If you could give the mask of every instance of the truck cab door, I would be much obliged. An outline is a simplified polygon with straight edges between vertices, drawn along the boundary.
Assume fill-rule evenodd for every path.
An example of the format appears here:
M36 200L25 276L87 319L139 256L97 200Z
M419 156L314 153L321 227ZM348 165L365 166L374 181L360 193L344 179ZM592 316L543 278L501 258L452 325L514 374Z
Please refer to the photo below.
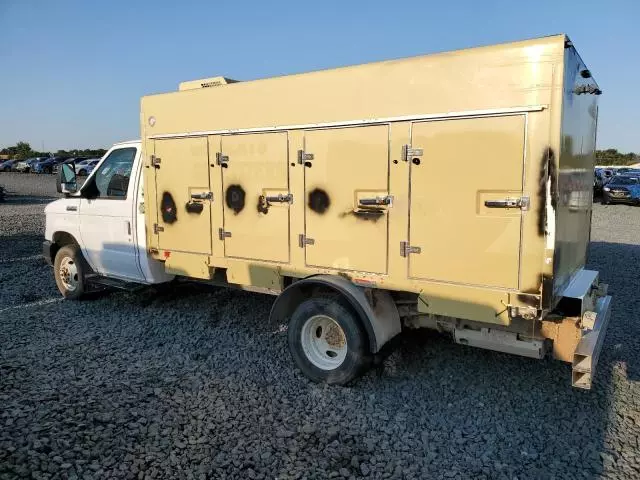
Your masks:
M135 227L132 223L135 216L135 182L129 180L134 178L140 158L139 147L123 145L112 149L81 188L81 196L79 212L79 226L82 251L93 270L101 275L133 281L145 282L138 258L138 251L133 233Z

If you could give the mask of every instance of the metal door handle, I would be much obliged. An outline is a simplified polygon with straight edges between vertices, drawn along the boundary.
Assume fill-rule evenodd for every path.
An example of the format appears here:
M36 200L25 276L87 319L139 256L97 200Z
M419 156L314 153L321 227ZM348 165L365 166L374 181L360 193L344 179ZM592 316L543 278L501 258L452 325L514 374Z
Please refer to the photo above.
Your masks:
M213 193L211 192L201 192L203 193L191 194L191 198L197 200L212 200L213 198Z
M521 197L519 198L509 198L497 200L486 200L483 204L488 208L520 208L524 210L527 210L529 206L529 197Z
M67 206L66 209L68 211L77 211L77 207L75 206Z
M279 194L276 196L266 196L265 199L267 203L287 203L292 204L293 202L293 195L290 193L285 195L283 194Z
M127 227L127 228L128 235L131 235L132 231L131 233L131 223L130 221L126 221Z
M362 198L358 200L358 203L363 206L391 206L393 201L393 196L380 196L373 198Z

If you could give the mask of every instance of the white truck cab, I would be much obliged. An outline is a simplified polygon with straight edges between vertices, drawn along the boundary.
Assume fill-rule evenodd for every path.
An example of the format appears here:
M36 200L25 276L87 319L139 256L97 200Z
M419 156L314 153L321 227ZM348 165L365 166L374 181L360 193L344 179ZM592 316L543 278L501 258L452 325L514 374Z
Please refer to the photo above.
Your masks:
M58 190L64 192L66 196L47 205L45 209L46 218L45 237L43 253L48 262L53 265L57 285L63 295L71 298L79 296L86 290L85 279L90 276L108 278L125 282L152 284L170 281L173 277L165 273L163 265L146 254L146 240L141 152L141 144L138 140L115 144L105 155L83 184L79 187L73 164L64 164L58 183Z

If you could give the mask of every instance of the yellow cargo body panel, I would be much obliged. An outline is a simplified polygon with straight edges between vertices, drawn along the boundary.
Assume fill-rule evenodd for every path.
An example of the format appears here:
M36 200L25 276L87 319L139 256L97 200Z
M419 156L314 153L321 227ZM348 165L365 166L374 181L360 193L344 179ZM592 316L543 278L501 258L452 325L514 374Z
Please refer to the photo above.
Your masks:
M229 279L271 289L295 279L318 274L340 275L358 284L421 295L421 312L437 315L454 313L472 321L508 325L512 308L546 314L558 301L556 294L584 264L590 203L585 196L595 135L596 98L579 97L570 109L565 85L576 79L566 72L567 64L585 66L576 59L566 60L573 47L564 34L532 40L246 82L200 81L185 84L182 91L143 97L141 113L147 212L148 248L160 260L176 251L202 256L202 262L191 260L190 269L207 264L211 278L223 271ZM595 120L571 133L573 146L562 144L562 130L569 132L572 115ZM170 193L177 220L166 212L166 193ZM574 190L574 200L563 199L561 191ZM554 286L556 270L562 274ZM582 144L589 152L577 152ZM175 259L172 272L180 268Z

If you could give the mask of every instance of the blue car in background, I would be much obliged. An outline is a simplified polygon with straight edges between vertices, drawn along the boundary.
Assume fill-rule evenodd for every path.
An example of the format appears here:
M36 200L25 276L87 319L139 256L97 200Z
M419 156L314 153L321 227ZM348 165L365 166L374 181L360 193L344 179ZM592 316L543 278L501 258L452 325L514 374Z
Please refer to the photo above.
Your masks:
M640 177L636 174L632 175L626 174L616 175L603 187L602 204L621 203L640 205Z
M46 157L33 157L35 158L30 158L23 161L18 162L12 166L12 171L15 171L23 173L29 173L32 169L35 164L40 162L46 159Z
M15 164L19 161L15 160L6 160L4 161L0 161L0 172L10 172Z
M73 164L77 166L80 162L86 161L89 158L85 157L70 157L72 158L67 158L62 162L58 163L53 166L53 173L57 173L59 169L59 166L63 163L69 164Z
M35 173L44 173L49 174L53 173L55 166L61 163L67 159L67 157L49 157L31 166L31 171Z

